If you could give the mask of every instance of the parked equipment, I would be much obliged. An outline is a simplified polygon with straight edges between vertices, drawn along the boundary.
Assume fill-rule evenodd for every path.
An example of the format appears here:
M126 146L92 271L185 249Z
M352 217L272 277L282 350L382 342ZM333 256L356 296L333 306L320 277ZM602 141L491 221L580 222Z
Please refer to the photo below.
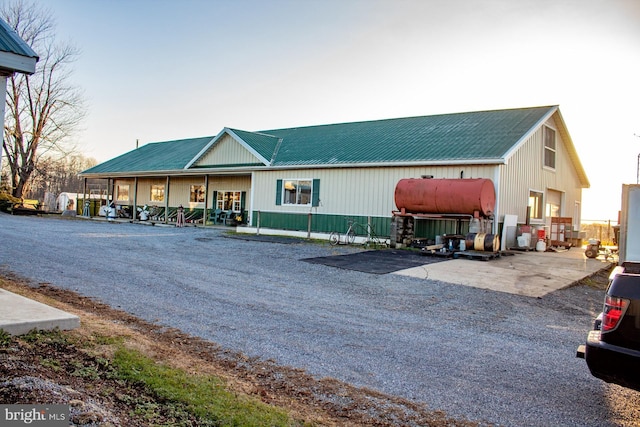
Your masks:
M596 259L599 255L603 255L607 259L613 256L613 254L617 253L617 248L611 249L606 247L602 245L600 240L596 239L589 239L589 242L585 249L585 255L587 258Z
M597 257L601 248L601 241L596 239L589 239L589 243L586 247L585 252L585 256L588 258L592 258L592 259Z

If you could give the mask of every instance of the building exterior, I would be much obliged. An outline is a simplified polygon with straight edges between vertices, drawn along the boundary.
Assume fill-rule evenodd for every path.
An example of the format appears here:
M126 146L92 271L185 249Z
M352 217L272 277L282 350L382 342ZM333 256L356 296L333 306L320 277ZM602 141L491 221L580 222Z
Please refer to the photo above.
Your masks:
M590 185L557 105L540 107L461 113L259 131L255 133L226 127L215 136L148 144L84 171L82 177L107 179L115 202L122 206L140 207L146 204L158 212L157 220L170 221L174 210L182 204L196 222L210 224L220 213L233 212L233 223L242 222L249 228L325 233L346 228L346 218L373 225L378 235L389 237L396 185L402 178L486 178L494 182L496 197L493 232L497 234L506 215L517 216L518 223L543 224L552 216L571 217L574 227L579 227L582 189ZM447 231L447 227L430 220L419 226L417 233L426 236Z

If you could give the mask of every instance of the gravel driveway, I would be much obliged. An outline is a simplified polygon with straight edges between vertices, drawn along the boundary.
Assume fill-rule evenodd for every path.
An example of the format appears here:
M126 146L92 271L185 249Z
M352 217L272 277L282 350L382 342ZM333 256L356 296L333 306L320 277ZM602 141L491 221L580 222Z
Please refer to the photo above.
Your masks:
M148 320L174 327L236 351L304 369L319 377L330 377L423 402L456 417L514 426L585 426L634 425L640 417L640 393L603 383L591 377L583 360L574 358L577 345L583 342L594 315L602 304L602 292L579 286L536 299L390 274L368 274L299 261L304 258L343 253L360 249L311 243L270 243L225 237L224 229L153 227L123 223L0 215L0 270L10 271L39 282L47 282L94 298Z

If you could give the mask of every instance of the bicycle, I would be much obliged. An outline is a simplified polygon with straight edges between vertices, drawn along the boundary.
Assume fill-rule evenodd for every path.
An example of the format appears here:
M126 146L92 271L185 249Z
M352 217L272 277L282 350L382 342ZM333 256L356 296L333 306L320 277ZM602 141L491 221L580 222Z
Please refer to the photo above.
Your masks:
M347 219L349 225L346 232L344 234L344 239L337 231L333 231L330 235L329 240L331 245L346 244L352 244L355 242L356 236L360 234L367 237L366 238L364 245L368 247L386 247L387 243L385 239L382 239L376 234L372 224L362 225L351 219Z
M387 247L387 241L376 234L375 230L372 224L368 224L365 226L361 226L364 232L367 237L365 242L365 246L370 247L376 248L381 247Z
M347 230L344 235L344 241L342 240L339 232L335 231L332 232L329 237L329 241L332 246L339 244L350 244L354 243L356 235L355 228L357 227L357 223L352 220L348 220L348 226Z

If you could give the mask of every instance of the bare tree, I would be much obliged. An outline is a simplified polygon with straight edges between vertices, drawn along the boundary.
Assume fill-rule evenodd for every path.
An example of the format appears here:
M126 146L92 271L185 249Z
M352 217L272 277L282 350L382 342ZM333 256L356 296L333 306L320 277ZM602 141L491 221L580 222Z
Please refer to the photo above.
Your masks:
M49 157L41 158L37 167L32 176L31 183L31 190L28 197L42 200L47 192L57 195L62 192L81 193L84 189L84 179L79 177L79 173L96 165L97 161L93 158L88 158L80 154L74 154L66 156L53 158Z
M75 150L68 138L77 130L84 116L84 101L81 91L73 85L70 76L70 66L78 57L79 51L71 45L56 43L53 20L49 11L40 8L33 4L28 5L22 2L4 4L0 11L1 15L17 33L24 40L38 53L40 59L32 76L17 74L10 77L7 83L7 108L5 122L3 150L8 160L13 196L22 197L29 191L32 177L42 156L53 158L66 155Z

